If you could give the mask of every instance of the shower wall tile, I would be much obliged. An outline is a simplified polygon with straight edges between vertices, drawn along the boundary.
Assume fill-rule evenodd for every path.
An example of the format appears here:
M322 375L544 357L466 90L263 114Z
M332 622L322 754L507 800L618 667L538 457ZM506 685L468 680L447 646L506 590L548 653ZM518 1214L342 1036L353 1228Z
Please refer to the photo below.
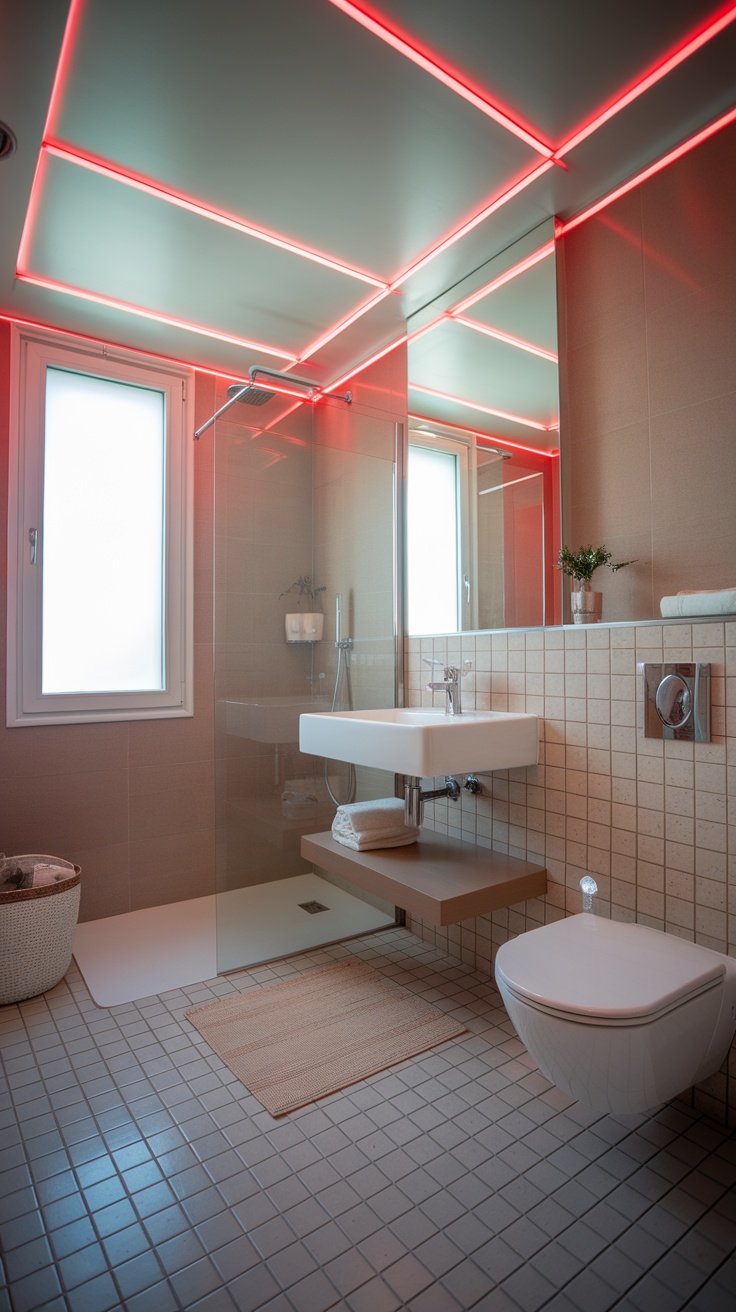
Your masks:
M622 429L646 420L647 410L646 326L643 316L633 316L621 322L615 319L595 337L569 350L567 361L569 393L568 402L572 437L585 435L612 435ZM621 386L621 378L626 378L626 387Z
M130 760L138 766L164 766L171 763L212 761L214 756L214 720L212 714L195 714L195 716L168 721L146 720L131 722L129 729L129 742ZM195 644L195 668L194 691L195 707L213 704L212 642Z
M733 168L734 132L728 129L714 135L697 149L686 154L676 165L654 175L640 191L643 227L647 240L642 250L647 300L652 309L660 310L689 293L695 293L736 274L736 244L733 239L733 215L736 208L736 174ZM684 225L679 216L689 212L693 221Z
M129 911L205 896L214 892L215 831L213 827L157 835L148 835L143 839L133 838L130 844L130 904Z
M652 550L655 596L670 595L683 588L700 589L706 570L710 587L736 586L736 563L729 547L733 521L733 489L736 484L736 455L732 427L736 398L732 367L729 385L723 394L652 418L649 429L652 460L652 501L655 511L652 521ZM689 496L682 498L683 471L687 481ZM711 434L709 442L699 443L698 434ZM714 554L714 534L720 545Z
M571 351L608 332L611 324L621 325L641 315L645 297L644 272L641 255L642 223L640 191L634 190L606 209L595 224L590 222L579 226L575 241L562 242L562 257L564 261L564 280L570 295L563 302L563 311L568 299L576 306L576 313L565 322L567 350Z
M28 729L8 729L3 725L0 729L0 780L19 777L31 779L39 775L54 775L61 776L101 769L127 768L129 744L127 724L100 723L87 725L36 725Z
M126 841L128 837L128 771L119 769L76 772L72 775L38 775L30 784L27 778L8 779L3 785L3 842L8 853L41 852L56 855L75 862L77 850L102 847Z
M437 930L413 920L412 929L477 969L489 968L498 946L514 935L581 909L580 877L591 872L599 885L596 913L627 921L636 921L736 957L736 722L714 728L710 744L692 744L643 738L639 660L660 659L676 650L681 660L709 659L714 680L736 702L736 624L716 621L694 624L688 621L617 627L603 626L408 638L406 646L407 705L432 704L424 690L426 655L453 662L473 660L473 671L467 680L468 705L481 710L507 709L507 703L540 716L540 755L537 767L481 775L482 793L474 798L463 794L461 803L440 802L426 806L426 825L478 845L547 863L547 896L463 924L461 933ZM708 1110L716 1107L736 1125L736 1078L724 1071L718 1094L708 1090ZM498 686L483 680L483 666L498 667ZM540 655L547 669L540 692ZM705 1090L694 1095L705 1109Z
M111 845L94 848L78 848L74 859L82 870L80 909L80 920L92 920L125 913L132 909L130 871L131 853L130 844L126 841ZM94 877L89 877L89 872L93 872ZM150 881L155 887L155 879Z

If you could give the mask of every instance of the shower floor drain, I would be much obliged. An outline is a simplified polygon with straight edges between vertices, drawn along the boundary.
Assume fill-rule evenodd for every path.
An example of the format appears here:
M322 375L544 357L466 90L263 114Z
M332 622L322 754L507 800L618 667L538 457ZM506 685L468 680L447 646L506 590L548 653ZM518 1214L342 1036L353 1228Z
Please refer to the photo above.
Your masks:
M298 904L299 907L310 914L315 914L329 910L329 908L314 900L306 902Z

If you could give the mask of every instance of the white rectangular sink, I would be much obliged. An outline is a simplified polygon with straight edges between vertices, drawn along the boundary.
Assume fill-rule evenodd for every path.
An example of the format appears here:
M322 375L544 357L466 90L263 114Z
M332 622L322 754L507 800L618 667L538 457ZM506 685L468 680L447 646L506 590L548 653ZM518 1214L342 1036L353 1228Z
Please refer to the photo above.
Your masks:
M535 764L538 759L538 717L530 714L498 712L468 712L452 718L439 710L406 708L381 710L302 714L300 720L300 749L304 752L358 765L380 768L415 777L426 777L502 769Z

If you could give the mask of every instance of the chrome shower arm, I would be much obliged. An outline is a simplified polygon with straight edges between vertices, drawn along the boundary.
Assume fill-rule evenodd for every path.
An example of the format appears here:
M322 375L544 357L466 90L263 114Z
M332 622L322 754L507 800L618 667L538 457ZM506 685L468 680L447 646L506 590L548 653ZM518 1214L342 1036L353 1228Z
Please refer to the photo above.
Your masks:
M250 381L255 383L256 375L264 375L269 378L283 382L292 383L305 387L309 390L307 399L314 399L320 396L327 396L344 401L348 404L352 403L353 396L351 390L341 395L334 393L328 393L318 384L293 374L281 372L265 367L254 365L249 368Z
M282 382L291 383L307 388L309 392L310 397L318 388L312 380L306 379L296 375L257 365L252 365L249 369L249 375L251 383L255 384L257 375L264 375L269 378Z
M248 383L243 385L243 387L216 411L211 418L198 429L194 434L194 439L197 440L215 423L216 419L226 412L232 406L251 388L252 384Z

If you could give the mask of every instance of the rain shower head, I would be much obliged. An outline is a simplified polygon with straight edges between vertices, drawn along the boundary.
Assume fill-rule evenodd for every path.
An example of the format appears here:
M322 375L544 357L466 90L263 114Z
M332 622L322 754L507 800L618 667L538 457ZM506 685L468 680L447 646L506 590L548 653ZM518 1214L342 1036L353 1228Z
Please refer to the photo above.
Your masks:
M276 393L257 387L252 384L244 387L242 384L233 384L227 388L227 394L231 399L240 401L245 404L256 406L261 406L268 402Z
M216 411L214 415L195 431L193 439L198 440L215 422L223 414L238 401L254 406L262 406L272 399L278 392L297 397L298 401L315 401L320 395L328 396L332 400L342 400L348 404L352 403L352 391L342 395L332 392L324 392L322 388L311 380L261 366L254 365L249 368L250 383L231 384L227 389L228 400ZM277 381L273 391L257 386L255 379L257 374L262 374ZM304 389L303 392L293 390L295 386Z

